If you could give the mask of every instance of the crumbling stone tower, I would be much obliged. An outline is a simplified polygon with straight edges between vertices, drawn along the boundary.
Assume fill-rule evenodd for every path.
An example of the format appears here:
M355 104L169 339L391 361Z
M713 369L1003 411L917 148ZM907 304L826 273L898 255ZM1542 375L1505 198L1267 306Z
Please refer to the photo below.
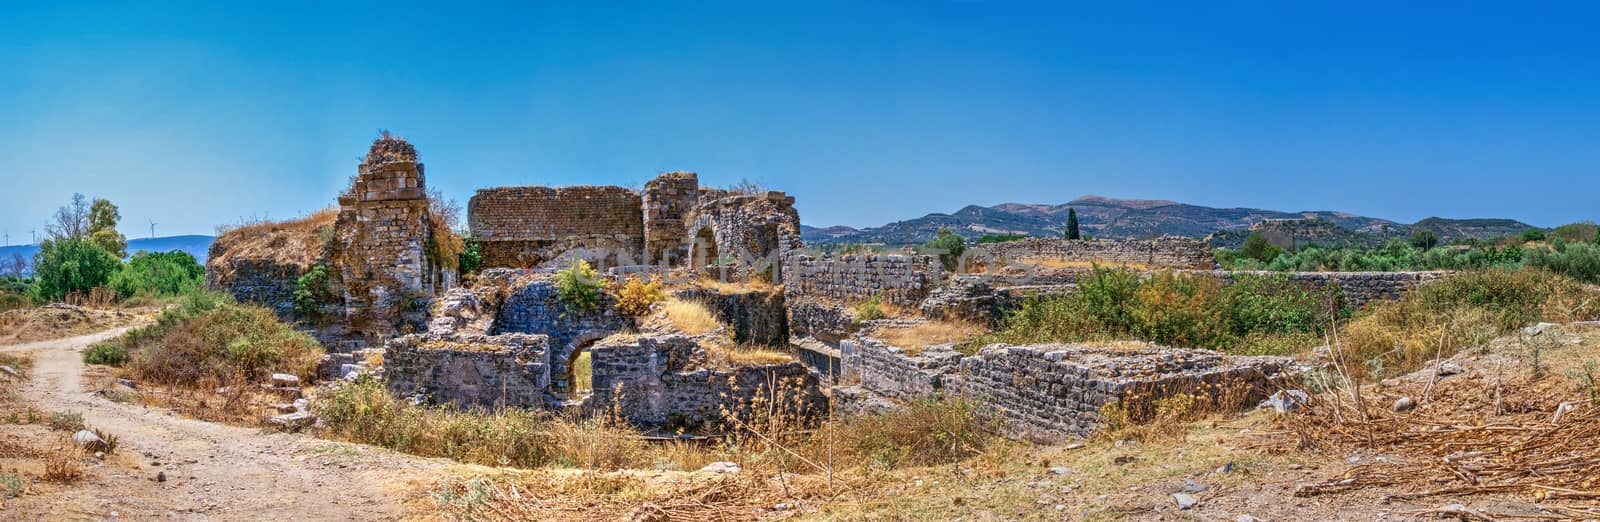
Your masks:
M343 296L346 331L343 338L357 347L364 344L379 344L384 340L407 332L424 321L420 303L434 292L433 274L437 274L427 256L430 232L424 169L413 146L404 140L386 132L375 141L360 165L348 191L339 197L339 214L335 224L330 266L335 270L336 288Z
M684 240L687 233L686 222L696 207L699 189L697 174L692 172L667 172L646 183L642 196L646 262L657 264L681 264L689 254L689 246Z

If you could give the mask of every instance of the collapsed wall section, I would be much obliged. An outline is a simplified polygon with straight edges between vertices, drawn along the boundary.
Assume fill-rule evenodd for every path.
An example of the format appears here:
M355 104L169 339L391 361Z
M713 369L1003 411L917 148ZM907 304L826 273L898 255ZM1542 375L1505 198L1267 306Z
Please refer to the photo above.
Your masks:
M693 339L679 335L657 336L623 336L606 338L592 348L594 394L588 401L592 406L616 412L633 424L674 428L688 428L718 424L729 414L748 421L753 405L775 408L785 413L814 418L827 412L827 399L821 392L816 375L799 362L712 369L703 366L704 354Z
M640 256L646 239L641 195L624 187L601 186L547 187L527 186L480 189L468 202L468 223L472 236L480 242L483 268L529 268L564 262L573 256L581 257L605 266L629 265L642 263Z
M939 284L942 276L942 266L937 256L919 255L876 255L816 256L794 251L784 257L785 272L791 276L784 283L786 296L796 299L822 299L846 303L864 301L877 295L884 302L898 306L915 307Z

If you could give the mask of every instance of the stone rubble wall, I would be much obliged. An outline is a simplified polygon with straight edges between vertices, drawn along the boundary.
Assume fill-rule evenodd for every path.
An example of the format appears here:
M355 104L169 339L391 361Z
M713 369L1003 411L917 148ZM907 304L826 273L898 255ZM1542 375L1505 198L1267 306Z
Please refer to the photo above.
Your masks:
M553 279L547 274L532 274L507 291L506 297L496 313L491 334L522 333L547 335L550 357L552 390L559 395L569 392L569 364L584 346L616 333L635 328L634 320L616 311L614 298L602 291L598 309L593 311L582 311L571 308L558 298Z
M674 296L680 299L703 302L715 313L719 321L727 325L732 332L734 342L742 344L754 344L770 346L785 346L789 340L788 324L784 297L783 293L775 288L768 290L753 290L725 293L709 288L693 288L676 292Z
M705 245L695 245L702 251L692 254L692 262L703 265L731 259L739 266L766 281L783 282L784 259L791 252L798 251L803 245L800 234L800 221L794 205L795 199L782 192L772 191L756 194L733 194L726 191L701 188L697 209L689 221L687 241L703 242L708 235L715 244L714 250Z
M221 282L216 276L219 270L207 269L207 288L224 291L238 301L259 304L270 309L280 318L291 318L294 314L294 294L297 288L297 281L306 271L303 267L292 265L281 265L268 260L253 260L239 259L233 261L229 271L232 275L230 279Z
M724 410L740 415L747 415L752 402L761 397L775 397L806 415L820 415L826 413L826 401L815 375L803 365L797 362L713 370L701 367L706 355L692 338L680 335L656 336L635 336L621 335L602 340L591 349L594 393L589 400L590 407L619 413L632 424L655 427L692 427L720 421ZM771 383L780 383L775 391Z
M1011 262L1026 259L1045 259L1072 262L1087 262L1136 264L1152 267L1191 269L1214 269L1218 264L1207 245L1199 239L1175 236L1164 236L1156 239L1136 240L1096 239L1092 240L1068 240L1049 238L1033 238L974 246L970 258L979 261L1004 260Z
M1105 405L1136 395L1147 401L1179 393L1216 393L1227 385L1248 387L1240 404L1253 404L1272 391L1276 381L1295 372L1290 358L1232 356L1210 351L1150 346L1146 348L1097 348L1064 344L1024 346L990 345L973 356L964 356L949 345L937 345L915 350L892 346L870 335L870 330L839 343L843 362L843 382L856 382L856 387L878 397L904 402L938 394L966 396L983 402L985 410L999 414L1011 436L1049 442L1088 436L1105 424L1100 411Z
M689 246L685 239L689 237L687 228L689 220L698 205L699 190L697 174L691 172L668 172L646 183L642 196L644 245L646 257L642 262L666 261L669 265L688 258Z
M458 408L521 408L540 409L548 407L549 401L546 394L551 378L547 336L522 334L450 336L430 333L409 335L392 339L386 346L384 357L385 377L389 391L399 397L424 396L429 403L451 405Z
M790 276L784 282L786 296L795 299L805 298L829 300L844 303L860 302L877 295L886 303L907 307L915 307L941 282L942 266L937 256L919 255L876 255L816 256L795 251L784 258L784 272Z
M786 292L785 297L788 327L791 337L815 339L827 344L836 345L859 330L853 311L841 304L815 299L797 298Z
M1089 436L1105 424L1100 410L1105 406L1135 396L1142 402L1179 394L1214 394L1230 386L1248 386L1248 392L1237 405L1254 404L1273 391L1277 382L1293 373L1292 361L1286 358L1229 356L1209 351L1156 347L1134 350L1119 348L1106 349L1059 344L1030 346L991 345L975 356L962 358L953 378L947 380L948 393L977 398L1003 418L1012 436L1038 441L1054 441Z

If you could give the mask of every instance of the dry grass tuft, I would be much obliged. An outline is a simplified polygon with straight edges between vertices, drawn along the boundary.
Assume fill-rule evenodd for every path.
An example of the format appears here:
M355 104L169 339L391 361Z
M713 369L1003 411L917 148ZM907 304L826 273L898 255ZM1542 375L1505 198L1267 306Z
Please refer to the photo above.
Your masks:
M929 321L909 326L880 328L874 331L874 336L882 339L890 345L902 348L913 354L925 347L940 344L960 344L971 340L984 333L987 329L975 323L960 321Z
M785 351L761 345L749 345L714 344L707 346L703 345L713 366L726 368L733 367L781 364L791 362L795 360L793 356Z
M662 308L666 316L677 328L690 335L700 335L714 330L722 326L714 314L703 302L672 298L663 302Z
M50 452L44 457L42 479L46 481L66 484L75 482L83 477L84 471L80 453L67 447L61 447Z

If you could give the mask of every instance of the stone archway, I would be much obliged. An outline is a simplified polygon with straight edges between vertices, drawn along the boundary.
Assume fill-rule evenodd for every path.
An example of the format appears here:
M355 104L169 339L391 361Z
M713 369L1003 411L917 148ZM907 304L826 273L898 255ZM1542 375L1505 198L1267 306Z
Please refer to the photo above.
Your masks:
M592 389L584 389L575 379L580 376L575 366L583 354L598 341L615 333L614 331L587 330L574 335L570 342L563 346L560 352L551 354L551 361L561 363L560 367L552 368L551 393L568 400L581 398L580 395L592 394ZM594 362L591 357L589 362L591 369Z

